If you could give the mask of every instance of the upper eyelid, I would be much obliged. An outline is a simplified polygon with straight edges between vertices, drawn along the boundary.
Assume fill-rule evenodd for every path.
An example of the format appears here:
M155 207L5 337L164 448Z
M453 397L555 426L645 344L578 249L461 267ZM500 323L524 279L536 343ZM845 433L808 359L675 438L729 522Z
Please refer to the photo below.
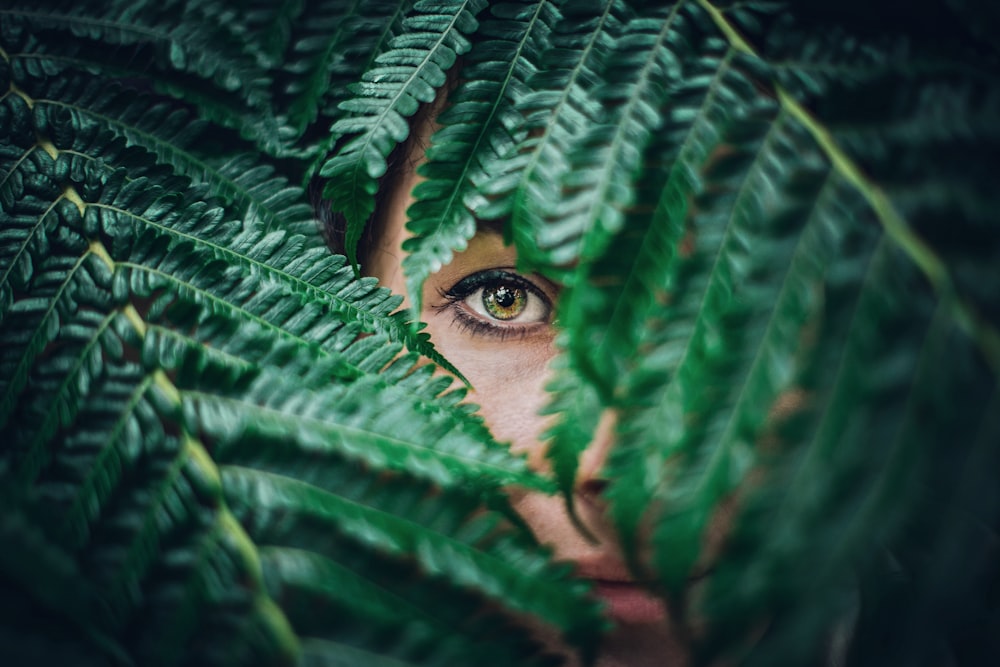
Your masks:
M495 278L499 281L507 280L525 288L544 300L551 309L554 305L553 298L532 279L519 273L512 267L494 267L473 272L464 276L447 289L437 289L441 296L450 299L465 298L490 281L490 278L483 278L482 283L470 286L467 290L455 291L459 286L473 278L487 274L496 274Z

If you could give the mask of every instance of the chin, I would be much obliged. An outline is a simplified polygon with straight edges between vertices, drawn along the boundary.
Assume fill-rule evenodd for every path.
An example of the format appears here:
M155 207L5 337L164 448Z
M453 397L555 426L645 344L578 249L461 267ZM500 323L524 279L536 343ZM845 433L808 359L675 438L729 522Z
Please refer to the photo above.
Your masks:
M665 618L655 623L620 623L617 628L610 633L602 646L595 667L686 667L688 663L688 651L672 630L671 625Z

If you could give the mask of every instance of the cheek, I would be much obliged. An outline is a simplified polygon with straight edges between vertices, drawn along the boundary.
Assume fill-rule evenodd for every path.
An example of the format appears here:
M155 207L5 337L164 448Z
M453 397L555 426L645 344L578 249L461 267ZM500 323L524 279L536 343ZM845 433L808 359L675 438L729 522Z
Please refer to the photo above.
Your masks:
M513 452L527 454L532 467L539 470L544 460L543 449L540 439L551 418L538 415L538 411L543 407L546 398L542 378L533 378L529 381L519 381L502 384L488 385L478 384L479 389L471 394L470 399L481 406L481 413L496 438L510 443Z
M511 341L504 343L477 344L473 341L447 340L447 332L443 332L445 340L439 335L434 337L438 349L454 362L472 384L473 389L469 394L469 401L479 405L481 414L498 441L510 443L513 451L526 454L532 467L539 470L545 465L540 437L550 423L551 417L538 415L548 400L545 386L550 376L549 366L554 350L550 340L536 341Z

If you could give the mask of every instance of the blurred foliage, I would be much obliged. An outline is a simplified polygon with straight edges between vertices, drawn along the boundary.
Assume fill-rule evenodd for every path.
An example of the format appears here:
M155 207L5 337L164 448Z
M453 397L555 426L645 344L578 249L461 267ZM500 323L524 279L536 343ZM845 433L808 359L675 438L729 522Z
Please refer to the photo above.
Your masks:
M4 664L193 664L520 665L553 663L516 617L534 617L590 656L604 624L584 585L538 547L507 503L505 488L568 489L601 409L617 411L619 436L608 466L610 508L634 568L648 570L688 635L697 664L724 658L747 665L988 665L1000 658L1000 198L995 175L1000 145L1000 12L987 0L870 3L785 1L417 2L314 0L95 2L30 0L0 7L0 624ZM562 281L560 355L551 388L553 480L536 474L493 439L457 384L417 359L451 368L392 295L325 248L306 191L321 181L328 204L346 217L349 255L375 205L381 178L420 105L435 98L455 66L462 67L421 172L405 268L410 295L473 236L477 220L501 220L523 266Z

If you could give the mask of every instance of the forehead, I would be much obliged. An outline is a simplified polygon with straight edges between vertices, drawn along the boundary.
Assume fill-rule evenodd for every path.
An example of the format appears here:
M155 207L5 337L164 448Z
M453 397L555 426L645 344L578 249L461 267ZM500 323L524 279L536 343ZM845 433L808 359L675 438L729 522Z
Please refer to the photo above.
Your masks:
M446 281L460 278L470 273L490 268L508 268L513 269L517 263L517 253L514 246L505 244L502 235L495 230L488 227L480 226L466 248L456 253L451 263L444 266L435 274L434 278Z

